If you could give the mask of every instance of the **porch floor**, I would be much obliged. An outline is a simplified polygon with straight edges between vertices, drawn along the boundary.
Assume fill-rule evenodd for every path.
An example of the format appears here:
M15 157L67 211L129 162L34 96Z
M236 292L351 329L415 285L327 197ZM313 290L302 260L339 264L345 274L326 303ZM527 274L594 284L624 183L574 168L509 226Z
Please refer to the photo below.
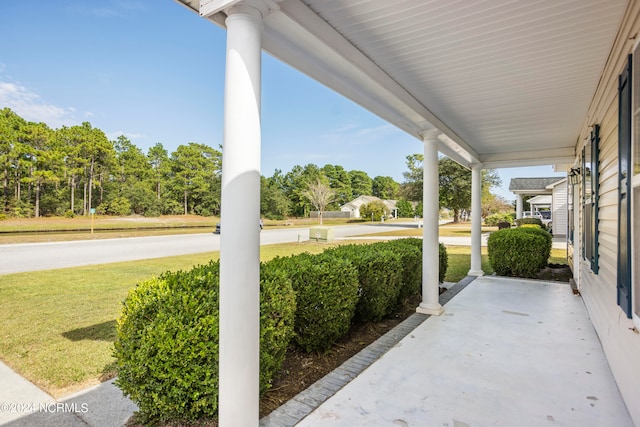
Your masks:
M500 278L488 276L477 278L447 304L443 315L429 317L378 360L300 422L297 426L446 426L450 427L485 426L633 426L581 298L573 295L568 284Z

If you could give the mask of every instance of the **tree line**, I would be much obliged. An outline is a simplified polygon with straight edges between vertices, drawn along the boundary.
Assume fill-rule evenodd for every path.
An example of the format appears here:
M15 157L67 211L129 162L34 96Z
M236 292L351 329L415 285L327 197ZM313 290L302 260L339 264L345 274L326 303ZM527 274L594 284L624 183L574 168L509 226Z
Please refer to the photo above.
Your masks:
M7 107L0 111L0 177L2 184L0 215L22 217L87 215L94 209L98 214L115 215L136 214L150 216L177 214L219 215L220 205L222 154L220 150L192 141L170 153L158 142L145 153L123 135L111 142L103 131L85 122L80 125L52 129L44 123L28 122ZM422 215L415 207L422 197L422 157L418 154L407 157L408 172L404 173L405 182L399 183L389 176L370 177L365 171L347 170L341 166L328 164L321 167L314 164L296 165L287 174L277 169L271 177L261 176L261 215L268 218L305 217L315 207L309 191L318 185L329 187L331 195L323 209L333 210L361 195L371 195L384 199L396 199L402 216ZM470 172L449 159L440 159L441 184L441 207L451 208L455 214L470 207ZM483 202L492 186L499 185L499 180L493 171L483 171Z

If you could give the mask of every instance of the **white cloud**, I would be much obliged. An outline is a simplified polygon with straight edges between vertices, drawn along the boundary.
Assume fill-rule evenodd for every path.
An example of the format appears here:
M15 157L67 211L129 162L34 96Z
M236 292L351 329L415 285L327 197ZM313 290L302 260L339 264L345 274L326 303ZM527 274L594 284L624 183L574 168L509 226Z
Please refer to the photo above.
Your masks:
M110 140L115 140L120 136L124 136L130 140L144 139L148 137L147 135L141 133L129 132L118 131L114 132L111 132L106 134L107 138Z
M4 81L0 81L0 108L8 107L27 121L42 122L53 128L58 128L64 125L72 125L78 122L74 117L75 109L67 107L61 107L45 102L38 94L19 84Z

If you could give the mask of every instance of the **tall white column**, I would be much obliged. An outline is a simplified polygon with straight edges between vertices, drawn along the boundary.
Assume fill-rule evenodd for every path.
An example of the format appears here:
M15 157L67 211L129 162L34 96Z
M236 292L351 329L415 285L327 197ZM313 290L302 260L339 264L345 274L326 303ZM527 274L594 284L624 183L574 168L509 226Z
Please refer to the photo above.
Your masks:
M481 204L482 184L481 173L482 167L479 163L472 165L472 183L471 218L472 227L471 232L471 265L468 275L473 276L480 276L484 275L481 264L481 227L482 217Z
M521 194L517 194L516 197L516 219L521 219L523 215L523 199Z
M423 176L423 251L422 274L422 301L416 310L419 313L434 315L440 315L444 311L439 302L439 243L438 239L439 217L439 181L437 139L438 131L434 130L423 133L424 147Z
M225 427L240 427L257 426L259 421L259 284L260 266L259 262L260 242L259 214L260 204L260 156L261 142L260 119L262 14L258 9L241 4L228 8L226 21L227 33L225 98L224 103L224 130L221 208L220 263L219 409L219 425Z

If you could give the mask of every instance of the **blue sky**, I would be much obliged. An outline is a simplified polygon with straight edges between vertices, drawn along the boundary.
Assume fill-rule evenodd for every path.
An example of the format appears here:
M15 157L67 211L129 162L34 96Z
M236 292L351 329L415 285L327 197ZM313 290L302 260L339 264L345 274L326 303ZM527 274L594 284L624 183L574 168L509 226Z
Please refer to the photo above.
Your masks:
M222 143L222 120L225 56L225 31L171 0L56 0L4 1L0 2L0 89L0 108L8 107L27 120L44 122L54 128L73 125L86 121L101 129L114 141L122 133L144 151L159 141L172 153L181 143L196 142L216 147ZM390 176L402 183L406 155L423 152L420 142L348 100L268 55L263 55L262 134L262 175L271 176L276 168L287 172L296 164L338 164L349 170L364 170L371 176ZM493 192L510 200L515 196L507 190L511 177L556 176L550 167L498 169L504 185Z

